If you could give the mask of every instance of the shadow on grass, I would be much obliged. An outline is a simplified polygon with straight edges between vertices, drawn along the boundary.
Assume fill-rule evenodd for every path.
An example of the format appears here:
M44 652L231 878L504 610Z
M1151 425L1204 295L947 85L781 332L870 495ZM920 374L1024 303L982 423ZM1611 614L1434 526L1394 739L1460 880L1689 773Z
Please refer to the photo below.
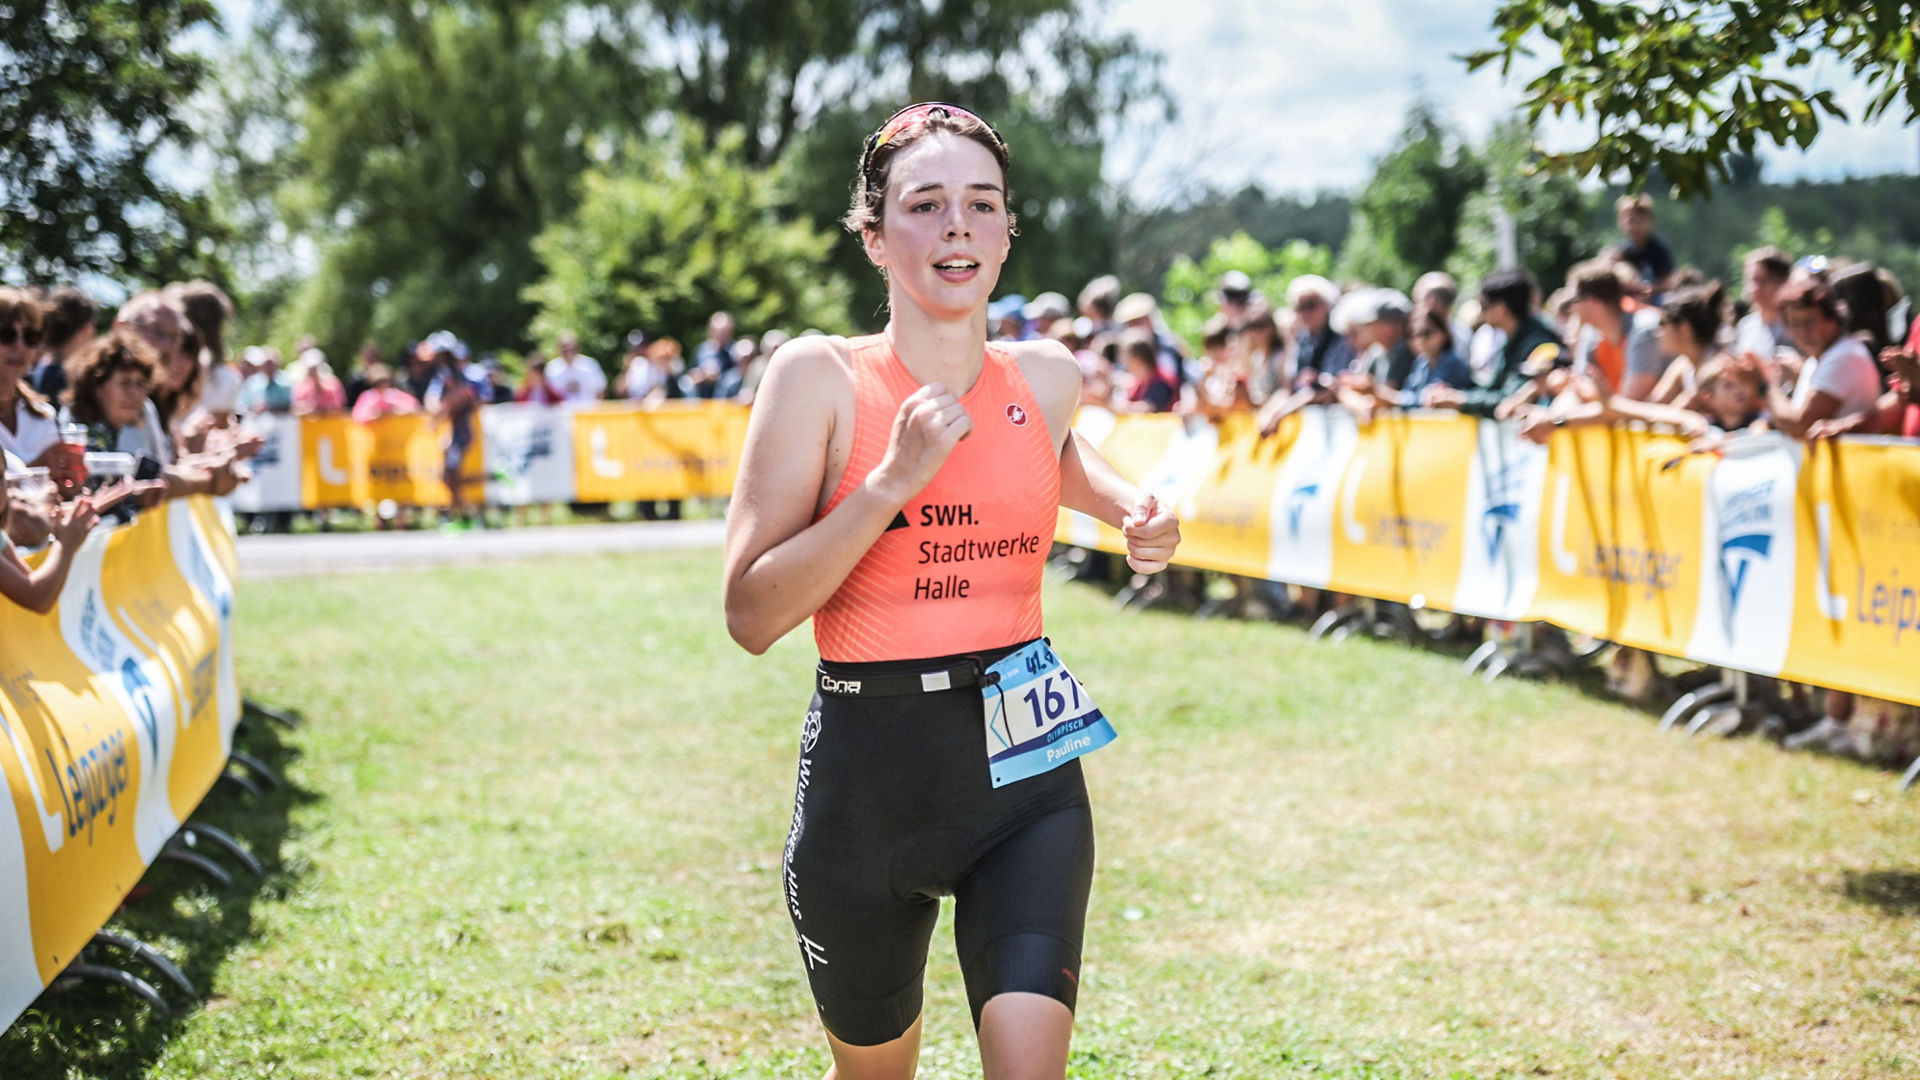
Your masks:
M1841 885L1842 894L1849 900L1878 907L1887 914L1897 916L1920 916L1920 871L1904 870L1848 871Z
M265 880L256 880L233 857L204 847L200 849L233 874L233 885L223 888L179 863L158 862L148 871L106 928L146 941L176 963L203 997L195 1002L142 961L114 950L90 950L93 961L122 967L152 984L168 1002L173 1018L162 1017L124 989L88 983L44 994L0 1036L0 1071L9 1080L64 1080L69 1077L130 1078L146 1075L162 1055L178 1025L200 1007L218 1007L220 970L229 955L255 932L253 909L259 899L284 897L306 868L283 857L293 807L317 802L320 796L288 784L256 799L230 783L220 781L191 815L190 821L226 830L252 852L266 870ZM236 736L235 748L252 754L284 779L300 752L275 725L250 717Z

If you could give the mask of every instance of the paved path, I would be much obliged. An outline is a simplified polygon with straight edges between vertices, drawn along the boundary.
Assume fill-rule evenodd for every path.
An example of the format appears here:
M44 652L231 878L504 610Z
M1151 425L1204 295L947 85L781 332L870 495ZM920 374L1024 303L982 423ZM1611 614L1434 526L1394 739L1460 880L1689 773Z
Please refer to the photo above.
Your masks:
M467 565L561 555L590 555L621 552L667 550L717 546L723 542L725 525L721 520L507 528L445 535L437 531L372 533L241 536L237 542L243 578L255 579L396 570L420 566Z

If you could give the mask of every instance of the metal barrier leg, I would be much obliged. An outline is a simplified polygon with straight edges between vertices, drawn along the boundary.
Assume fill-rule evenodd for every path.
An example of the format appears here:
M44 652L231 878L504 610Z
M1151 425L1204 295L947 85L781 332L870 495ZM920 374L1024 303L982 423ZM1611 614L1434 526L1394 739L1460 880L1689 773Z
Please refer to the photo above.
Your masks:
M229 887L233 884L231 875L223 868L206 857L188 849L175 838L168 841L166 846L156 855L156 861L164 860L180 863L196 870L223 887Z
M223 771L218 778L232 783L255 798L264 797L264 791L248 776L244 772L238 771L230 763Z
M190 823L179 829L178 837L190 848L196 847L204 841L230 854L257 878L265 878L265 869L254 855L243 847L228 832L209 825Z
M1471 676L1500 651L1500 643L1492 638L1482 642L1470 655L1464 665L1464 672Z
M1906 791L1915 784L1916 780L1920 780L1920 758L1916 758L1904 775L1899 786L1899 790Z
M265 781L268 788L278 789L284 786L280 777L270 768L250 754L236 750L229 753L230 761L239 765L249 773Z
M139 997L164 1018L171 1018L171 1010L158 992L152 985L124 970L104 965L77 962L68 966L59 978L107 983L124 987Z
M178 967L151 945L130 936L102 929L93 936L93 944L110 946L130 953L149 964L190 997L198 997L197 991L191 982Z
M1733 670L1726 673L1727 681L1721 685L1729 690L1736 709L1742 713L1741 724L1745 723L1745 713L1748 703L1748 675L1745 671ZM1686 734L1690 737L1697 735L1721 715L1724 710L1718 708L1717 702L1699 707L1686 729Z
M1734 686L1722 683L1708 686L1681 696L1663 715L1658 730L1664 732L1669 730L1685 716L1701 706L1715 704L1731 699L1736 693Z
M260 716L291 729L298 729L303 723L301 718L293 714L250 700L243 699L243 712Z

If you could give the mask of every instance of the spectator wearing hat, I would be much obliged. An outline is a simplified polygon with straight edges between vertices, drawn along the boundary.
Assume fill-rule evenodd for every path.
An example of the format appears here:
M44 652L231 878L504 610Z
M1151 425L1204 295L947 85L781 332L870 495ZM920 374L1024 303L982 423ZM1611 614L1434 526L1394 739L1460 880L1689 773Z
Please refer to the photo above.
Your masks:
M1782 364L1776 357L1759 358L1769 377L1768 404L1776 428L1796 437L1806 437L1817 421L1844 421L1875 409L1881 392L1880 375L1874 359L1864 342L1845 333L1845 311L1829 285L1813 277L1790 286L1781 297L1781 305L1788 331L1805 360L1790 397L1784 392Z
M296 360L293 371L292 410L296 415L322 415L343 412L348 408L345 387L333 372L323 352L315 347L304 351Z
M1318 275L1300 275L1288 283L1287 304L1295 315L1296 359L1295 388L1349 370L1354 357L1353 350L1346 337L1331 326L1331 312L1340 297L1340 290L1330 280Z
M1408 339L1408 322L1412 308L1411 300L1396 290L1376 288L1361 290L1343 297L1329 319L1335 328L1344 330L1357 355L1352 371L1389 392L1397 392L1403 387L1415 363L1415 354Z
M1739 355L1770 356L1791 345L1778 301L1792 274L1793 264L1790 256L1778 247L1764 246L1747 253L1743 260L1743 285L1750 310L1736 324L1734 349Z
M1159 324L1157 303L1151 295L1143 292L1136 292L1123 297L1114 308L1115 318L1126 332L1136 331L1147 336L1154 342L1158 351L1158 366L1162 380L1177 390L1184 382L1191 381L1190 376L1197 377L1198 372L1187 372L1184 354L1174 342L1171 335Z
M1230 326L1237 330L1247 321L1249 305L1255 300L1255 293L1251 279L1246 273L1238 270L1228 270L1222 274L1216 283L1218 313L1225 316Z
M1029 326L1038 333L1049 336L1056 321L1070 318L1073 313L1067 298L1061 293L1049 291L1038 295L1025 305L1022 313Z
M1503 401L1523 388L1529 379L1526 369L1529 360L1548 363L1563 350L1561 338L1535 311L1537 287L1531 275L1523 270L1509 270L1489 275L1481 284L1478 299L1484 321L1507 335L1488 385L1465 390L1445 385L1431 385L1423 392L1423 404L1430 408L1453 408L1469 415L1491 418Z
M277 349L270 346L252 346L243 351L243 362L255 370L243 382L237 405L242 413L267 413L282 414L291 413L293 406L293 379L281 368L281 357Z
M392 369L385 364L376 362L368 366L364 372L368 386L352 404L352 417L357 423L368 424L382 416L411 414L420 411L420 403L407 391L396 386Z
M1115 311L1121 296L1120 282L1114 275L1102 275L1087 283L1077 296L1076 305L1081 317L1090 323L1081 336L1090 339L1105 335L1117 335L1121 328L1115 317Z
M557 340L558 355L546 365L546 383L571 403L598 401L604 396L607 388L607 378L598 360L581 353L577 336L571 330L560 334ZM731 336L731 319L726 320L726 333ZM717 313L716 320L725 313Z

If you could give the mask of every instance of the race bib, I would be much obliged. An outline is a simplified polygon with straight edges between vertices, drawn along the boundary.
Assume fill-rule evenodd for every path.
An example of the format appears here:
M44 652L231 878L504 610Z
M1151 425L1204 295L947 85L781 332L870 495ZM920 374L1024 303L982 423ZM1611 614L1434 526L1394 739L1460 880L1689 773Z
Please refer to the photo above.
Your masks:
M983 712L992 786L997 788L1050 770L1104 746L1116 737L1116 732L1083 687L1057 657L1044 638L1028 644L991 666L982 682Z

